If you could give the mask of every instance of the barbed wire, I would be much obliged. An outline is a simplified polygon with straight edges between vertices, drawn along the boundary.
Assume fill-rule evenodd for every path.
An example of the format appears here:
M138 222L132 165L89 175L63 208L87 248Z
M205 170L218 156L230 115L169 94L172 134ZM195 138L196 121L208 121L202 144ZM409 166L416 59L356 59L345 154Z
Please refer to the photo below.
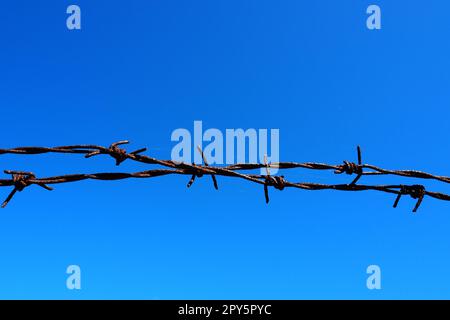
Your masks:
M186 187L191 187L195 179L207 175L212 177L214 188L218 189L217 176L234 177L263 185L266 202L269 203L269 187L281 190L288 188L294 188L308 190L368 191L369 190L393 194L397 196L394 203L396 208L400 199L404 194L418 200L412 212L417 212L425 196L450 202L450 195L426 190L425 186L420 184L407 185L403 184L391 185L366 185L356 184L364 175L391 175L422 179L430 179L450 183L450 177L436 175L416 170L388 170L372 165L362 163L361 148L357 146L357 163L344 160L343 164L334 165L312 162L299 163L295 162L284 162L268 163L266 158L263 164L236 164L222 167L209 165L203 151L198 147L203 159L203 165L182 163L171 160L163 160L140 154L148 149L142 148L129 153L118 146L130 143L125 140L111 144L108 148L96 145L77 145L53 147L22 147L7 149L0 149L0 154L31 155L51 153L82 154L87 158L99 155L108 155L115 159L117 166L127 160L166 167L165 169L156 169L130 173L109 173L73 174L41 178L37 178L33 172L6 170L5 173L11 175L11 179L0 179L0 187L14 186L14 188L3 203L2 207L6 206L17 192L23 191L26 187L37 185L47 190L53 190L49 185L87 180L103 180L108 181L135 178L151 178L169 175L187 175L192 176ZM285 169L291 169L300 168L314 170L333 170L335 174L357 175L350 184L322 184L306 182L295 183L287 181L283 176L270 175L270 168ZM267 175L242 173L238 171L265 169Z

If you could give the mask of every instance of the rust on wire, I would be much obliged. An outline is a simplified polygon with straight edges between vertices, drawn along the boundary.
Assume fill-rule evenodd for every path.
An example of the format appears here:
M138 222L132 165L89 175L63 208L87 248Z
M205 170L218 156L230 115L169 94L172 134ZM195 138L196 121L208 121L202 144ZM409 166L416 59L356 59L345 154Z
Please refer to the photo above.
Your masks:
M414 199L418 199L418 200L415 207L414 206L413 212L417 212L418 209L421 204L426 193L425 187L422 185L411 185L413 186L402 185L399 192L394 204L393 207L396 208L402 195L409 195Z
M29 172L17 171L9 170L5 170L4 173L13 175L11 181L14 188L2 204L1 207L4 208L14 196L16 192L21 192L27 187L33 184L36 184L41 187L49 191L54 190L43 183L39 182L35 182L36 177L33 173Z
M98 146L97 146L95 151L88 153L84 156L87 158L91 158L90 157L102 154L108 154L115 159L116 163L117 167L118 166L123 162L129 158L129 156L135 156L147 150L146 148L142 148L132 152L129 155L126 150L122 149L117 146L127 144L130 142L126 140L122 140L124 141L119 141L112 144L111 144L109 148L105 148Z
M335 171L336 174L341 174L345 172L346 174L350 175L357 174L356 178L351 182L352 186L354 184L362 177L363 173L363 169L361 151L360 146L358 146L357 149L358 164L354 163L355 162L344 161L344 164L342 165L337 169Z
M197 170L193 173L191 178L187 186L189 188L191 187L194 182L196 177L201 178L203 175L203 173L201 169L200 169L198 170ZM197 146L197 149L201 155L201 156L203 160L205 168L206 167L210 166L209 165L203 151L200 146ZM213 183L215 189L218 190L218 185L217 180L215 174L211 174L211 176ZM194 163L193 165L194 169L196 166Z
M88 158L99 155L110 155L118 166L126 160L165 167L164 169L156 169L132 173L110 173L74 174L42 178L37 178L32 172L6 170L6 174L11 175L11 179L0 179L0 187L14 187L1 206L6 206L17 193L32 185L37 185L47 190L53 190L47 185L75 182L85 180L102 180L106 181L136 178L151 178L169 175L187 175L191 176L188 187L194 183L195 179L207 175L211 176L214 188L218 190L217 176L237 178L263 185L266 203L269 203L269 187L279 190L283 190L288 187L306 190L366 191L372 190L396 195L394 206L396 208L403 194L417 200L413 212L417 211L426 196L445 201L450 201L450 195L442 193L427 191L425 186L419 184L409 185L400 184L396 185L362 185L356 183L365 175L391 175L429 180L435 180L450 184L450 177L435 175L420 171L412 170L388 170L372 165L362 163L361 148L357 147L357 163L346 161L339 165L334 165L311 162L300 163L288 162L268 163L266 155L263 163L245 164L238 164L220 167L210 165L199 145L198 150L203 158L203 165L182 163L170 160L162 160L140 154L148 149L142 148L129 153L118 146L129 144L129 140L115 142L108 147L93 145L72 145L49 148L45 147L21 147L9 149L0 149L0 154L33 155L50 153L83 154ZM289 182L282 176L271 175L270 168L285 169L333 170L335 174L357 175L350 184L321 184L304 182L300 183ZM239 172L265 168L266 175L258 175Z

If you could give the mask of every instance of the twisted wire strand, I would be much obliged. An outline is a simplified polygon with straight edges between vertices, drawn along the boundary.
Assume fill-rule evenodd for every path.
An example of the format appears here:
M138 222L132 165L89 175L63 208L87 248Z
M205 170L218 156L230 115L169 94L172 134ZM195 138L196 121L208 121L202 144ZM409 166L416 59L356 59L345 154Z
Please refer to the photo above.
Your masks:
M280 176L271 176L274 180L270 182L267 181L267 176L261 175L248 175L236 173L225 169L210 167L208 169L189 165L183 169L157 169L131 173L122 173L118 172L108 173L74 174L65 175L43 178L37 178L33 173L17 171L5 171L5 173L13 175L13 179L0 179L0 187L14 186L13 192L22 191L27 187L33 185L37 185L49 190L53 189L47 185L75 182L86 180L94 180L111 181L115 180L151 178L175 174L180 175L191 175L200 172L204 175L215 175L241 178L262 185L270 187L274 187L279 190L286 188L296 188L306 190L326 190L349 191L366 191L370 190L388 193L398 195L409 195L416 199L422 199L426 196L441 200L450 201L450 195L436 192L426 191L424 187L420 185L373 185L339 184L323 184L304 182L294 183L286 180ZM4 208L12 198L12 195L2 205Z

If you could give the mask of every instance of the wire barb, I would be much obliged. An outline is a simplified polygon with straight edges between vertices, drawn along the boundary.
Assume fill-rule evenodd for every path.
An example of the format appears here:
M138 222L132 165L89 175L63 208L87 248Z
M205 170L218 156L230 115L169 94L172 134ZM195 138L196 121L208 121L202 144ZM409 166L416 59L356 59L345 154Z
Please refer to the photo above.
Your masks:
M416 213L422 202L426 193L425 187L422 185L415 185L409 186L405 185L401 185L400 190L394 203L393 207L396 208L399 202L402 195L409 195L414 199L418 199L418 200L413 210L414 213Z
M14 188L2 204L0 208L5 208L7 205L17 192L21 192L27 187L33 184L35 184L49 191L54 190L43 183L39 182L35 182L32 180L36 179L35 175L31 172L17 171L9 170L5 170L4 173L12 175L12 181Z
M356 178L349 184L353 185L357 183L364 173L363 170L362 159L361 150L360 146L357 146L357 148L358 164L354 163L355 162L344 161L344 164L338 167L335 171L336 174L341 174L345 172L347 175L357 174Z
M268 204L270 200L269 197L268 187L273 187L278 190L283 191L286 185L286 181L283 176L272 176L270 173L270 164L269 164L267 159L267 155L265 155L264 158L264 163L266 170L267 175L265 176L264 181L264 191L266 203Z
M199 178L203 177L204 171L202 167L203 166L199 166L194 163L192 163L192 168L194 172L192 175L190 180L186 187L190 188L191 187L197 177ZM202 158L204 163L204 168L208 167L209 165L205 156L200 146L197 146L197 149L201 155ZM218 185L217 180L215 174L211 173L211 175L213 183L215 189L218 190Z
M197 146L197 149L200 153L202 157L205 167L208 167L209 165L209 164L203 151L201 147L199 146ZM211 174L211 176L213 183L215 189L218 190L218 185L216 177L214 174Z
M118 147L120 145L129 144L129 140L123 140L111 144L109 148L97 147L98 150L93 151L86 154L84 158L89 158L97 155L104 154L108 154L115 159L116 163L116 166L118 166L123 162L129 158L130 158L130 155L133 156L146 151L148 149L146 148L142 148L134 151L128 154L126 150Z

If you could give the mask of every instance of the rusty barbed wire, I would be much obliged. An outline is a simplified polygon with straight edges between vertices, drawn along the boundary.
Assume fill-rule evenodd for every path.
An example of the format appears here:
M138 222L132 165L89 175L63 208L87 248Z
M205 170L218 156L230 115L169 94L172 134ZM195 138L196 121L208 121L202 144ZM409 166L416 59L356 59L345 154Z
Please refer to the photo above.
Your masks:
M53 190L49 185L87 180L120 180L134 178L150 178L175 174L192 176L187 186L191 187L195 180L205 175L211 175L215 190L219 188L216 176L234 177L263 185L266 202L269 203L269 186L282 191L287 188L296 188L306 190L377 191L397 195L394 204L396 208L402 195L408 195L412 198L417 200L413 212L417 211L425 196L450 202L450 195L442 193L427 191L425 186L419 184L409 185L400 184L396 185L361 185L356 183L365 175L391 175L422 179L430 179L450 183L450 177L435 175L415 170L388 170L372 165L362 163L361 148L357 146L357 163L348 161L335 165L311 162L300 163L294 162L286 162L268 163L266 157L263 164L236 164L222 167L209 165L205 156L200 147L198 149L205 165L181 163L171 160L163 160L140 154L148 149L142 148L129 153L118 146L130 143L126 139L112 144L108 147L93 145L74 145L54 147L22 147L7 149L0 149L0 154L33 155L51 153L84 154L85 158L101 155L108 155L116 161L117 166L126 160L130 160L142 163L162 166L170 169L156 169L131 173L109 173L75 174L64 175L45 178L37 178L32 172L6 170L5 173L11 175L11 179L0 179L0 187L14 186L13 189L2 205L3 208L8 204L15 194L32 185L37 185L47 190ZM291 169L300 168L314 170L333 170L335 174L357 175L350 184L320 184L307 182L295 183L287 181L283 176L274 176L270 174L270 168L285 169ZM264 167L267 175L260 175L240 173L239 171L263 169Z
M116 160L116 165L119 165L126 160L130 160L147 164L156 164L176 169L177 163L171 160L162 160L139 154L148 150L145 147L129 153L124 149L117 147L120 145L128 144L130 141L124 140L112 144L108 147L93 145L77 145L53 147L22 147L7 149L0 149L0 155L7 154L32 155L51 153L84 154L87 159L97 155L108 155ZM394 175L412 178L436 180L441 182L450 183L450 177L435 175L420 171L414 170L387 170L374 165L362 163L361 150L358 146L358 163L347 161L339 165L334 165L312 162L296 163L298 162L281 162L269 164L270 168L287 169L292 169L299 168L315 170L334 170L336 174L340 174L345 173L351 175L356 173L357 177L352 183L356 183L362 175ZM266 164L234 164L223 168L236 171L243 170L251 170L265 168ZM364 171L364 169L369 169L373 171Z

